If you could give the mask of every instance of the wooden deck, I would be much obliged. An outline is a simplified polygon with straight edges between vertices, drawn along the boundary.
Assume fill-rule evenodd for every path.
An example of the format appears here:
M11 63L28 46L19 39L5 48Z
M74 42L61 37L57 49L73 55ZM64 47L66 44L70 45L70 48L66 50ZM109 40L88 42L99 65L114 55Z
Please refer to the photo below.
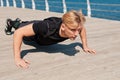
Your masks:
M120 80L120 21L107 20L103 19L95 18L87 18L87 22L85 26L87 30L87 35L89 47L93 48L95 49L97 53L96 55L88 54L84 53L80 47L81 43L81 42L78 37L75 41L73 41L67 40L59 44L43 47L36 45L30 46L32 45L27 45L23 44L21 54L24 54L24 58L30 61L31 63L30 68L25 70L23 69L17 68L14 63L13 50L13 35L7 36L9 35L5 35L4 31L5 25L5 19L10 18L14 19L18 17L22 19L23 20L30 20L43 19L50 16L57 16L59 17L63 15L59 13L47 12L36 10L25 9L5 7L0 8L0 35L1 33L0 40L0 80Z

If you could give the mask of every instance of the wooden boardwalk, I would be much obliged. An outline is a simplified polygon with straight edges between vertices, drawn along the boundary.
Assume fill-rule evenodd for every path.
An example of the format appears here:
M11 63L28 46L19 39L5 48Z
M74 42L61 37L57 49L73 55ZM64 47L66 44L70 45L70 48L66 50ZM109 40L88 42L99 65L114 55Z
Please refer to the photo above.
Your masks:
M10 18L14 19L18 17L22 19L23 20L31 20L42 19L51 16L57 16L59 17L63 15L59 13L46 12L37 10L35 10L25 9L5 7L0 8L0 35L1 33L0 40L0 80L120 80L120 21L107 20L103 19L95 18L87 18L87 22L86 22L85 26L87 30L87 35L89 47L93 48L95 49L97 53L96 55L88 54L84 53L81 48L80 46L79 48L81 42L78 37L75 41L73 41L67 40L59 44L54 45L45 47L37 46L39 45L34 45L34 47L30 45L22 45L22 49L21 54L27 54L23 57L31 62L30 67L30 68L25 70L23 69L17 68L14 63L13 52L13 35L7 36L9 35L5 35L4 31L5 25L5 19Z

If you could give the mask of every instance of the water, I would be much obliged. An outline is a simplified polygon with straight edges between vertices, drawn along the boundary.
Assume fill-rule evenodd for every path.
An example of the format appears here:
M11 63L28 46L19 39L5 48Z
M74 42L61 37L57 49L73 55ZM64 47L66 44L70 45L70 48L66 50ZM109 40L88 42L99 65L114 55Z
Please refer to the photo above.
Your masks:
M116 20L120 20L120 0L90 0L92 4L91 5L92 12L92 16L97 17L109 19Z
M109 19L116 20L120 20L120 0L90 0L91 6L91 16L94 17L104 18ZM86 1L88 0L64 0L66 1L67 11L71 10L72 9L78 10L82 9L82 10L85 16L86 14L87 16L87 3ZM62 0L48 0L49 6L49 11L56 12L64 13L63 12L63 5ZM36 7L35 5L36 9L41 10L46 10L45 1L46 0L34 0L36 5ZM29 8L32 9L32 1L30 0L24 0L25 4L25 8ZM16 0L17 7L20 7L21 9L22 5L21 0ZM9 0L10 7L11 6L13 6L13 0ZM3 0L4 4L5 7L6 5L6 0Z

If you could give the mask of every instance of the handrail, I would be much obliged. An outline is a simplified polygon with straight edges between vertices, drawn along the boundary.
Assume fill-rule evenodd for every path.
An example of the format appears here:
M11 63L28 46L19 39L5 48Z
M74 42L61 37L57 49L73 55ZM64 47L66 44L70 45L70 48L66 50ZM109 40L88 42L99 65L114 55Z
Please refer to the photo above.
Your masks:
M32 1L32 9L35 10L36 9L35 5L35 1L33 0Z
M98 4L100 3L91 3L91 5L96 5L107 6L119 6L120 8L120 4L109 4L105 3L107 4L102 3Z
M21 0L22 6L22 8L25 8L25 5L24 0Z
M13 0L13 6L16 7L16 0Z
M10 1L6 0L7 7L9 7L9 2Z
M17 3L17 1L16 0L12 0L12 1L13 5L10 4L10 2L11 0L0 0L0 6L2 7L7 6L7 7L11 6L16 7L18 6L22 8L29 8L29 6L31 6L30 8L34 10L38 9L42 9L41 8L47 11L47 12L52 11L56 11L65 13L70 10L73 9L78 10L82 9L83 13L89 17L98 17L103 16L101 17L105 16L103 17L109 16L110 18L114 17L113 18L116 16L116 14L119 21L120 19L120 15L119 16L118 14L120 14L120 4L119 3L115 4L99 3L90 2L90 0L86 0L86 2L82 2L68 1L64 0L60 1L52 0L53 1L45 0L31 0L31 3L30 0L28 1L22 0L18 0L22 3ZM107 12L108 14L109 15L106 15ZM104 15L103 13L104 13L106 14ZM112 14L109 14L110 12ZM112 8L113 10L110 9ZM101 14L96 14L99 13ZM114 15L115 13L115 16Z
M1 7L3 7L3 0L0 1L1 3Z
M87 11L89 12L87 12L89 19L91 16L91 11L90 2L91 1L87 0Z
M63 12L66 13L67 11L67 9L65 0L62 0L63 4Z
M46 10L48 13L49 11L49 7L48 0L45 0Z

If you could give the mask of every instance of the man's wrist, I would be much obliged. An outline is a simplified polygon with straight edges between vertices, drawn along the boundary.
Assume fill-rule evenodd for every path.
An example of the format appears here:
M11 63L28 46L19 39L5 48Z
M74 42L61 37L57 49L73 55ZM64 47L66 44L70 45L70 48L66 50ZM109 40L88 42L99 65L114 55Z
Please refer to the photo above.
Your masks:
M20 60L22 58L19 56L20 55L14 57L15 60Z
M83 45L83 49L86 49L87 47L87 45Z

